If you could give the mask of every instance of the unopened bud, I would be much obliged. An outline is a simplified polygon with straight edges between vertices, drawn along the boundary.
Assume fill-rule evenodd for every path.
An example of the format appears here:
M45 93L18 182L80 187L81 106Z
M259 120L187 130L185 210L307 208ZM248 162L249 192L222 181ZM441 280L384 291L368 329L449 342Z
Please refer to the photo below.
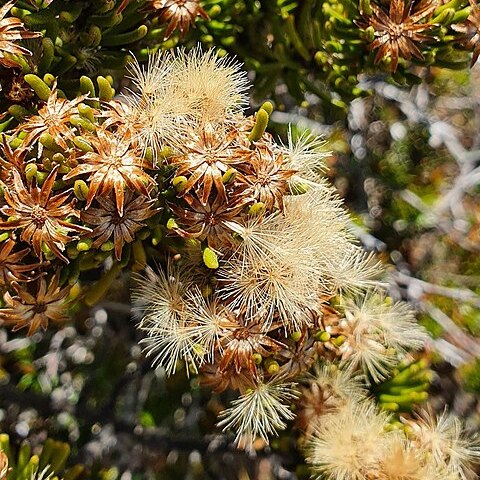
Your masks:
M183 191L188 181L188 179L184 176L178 176L173 179L172 184L177 192L179 193Z
M85 202L88 197L89 188L85 181L81 180L76 180L74 184L74 193L77 198L78 199Z

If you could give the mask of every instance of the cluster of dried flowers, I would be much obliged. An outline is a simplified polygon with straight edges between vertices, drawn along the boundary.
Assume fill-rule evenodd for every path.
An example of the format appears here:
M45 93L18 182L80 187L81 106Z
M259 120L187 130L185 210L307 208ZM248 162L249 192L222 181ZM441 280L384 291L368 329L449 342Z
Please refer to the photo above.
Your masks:
M469 4L465 6L458 2L448 2L433 0L408 2L404 0L390 0L388 10L381 5L367 0L359 3L360 12L363 18L356 24L374 37L368 49L375 52L375 64L385 60L389 63L389 67L392 72L396 72L400 58L410 61L413 57L419 61L425 61L425 57L420 48L436 39L439 40L445 36L447 26L452 26L454 32L459 32L457 43L467 50L473 51L471 66L475 64L480 53L479 33L480 21L479 23L480 8L476 1L469 0ZM429 62L434 62L434 58L430 58Z
M373 403L365 401L356 403L346 400L342 406L329 413L325 414L317 424L315 432L308 446L307 461L312 465L312 469L319 479L345 480L349 479L388 480L400 479L413 480L459 480L478 478L472 466L480 456L478 445L462 433L460 420L445 413L437 418L427 411L405 422L402 428L395 428L391 423L387 414L378 411Z
M235 430L237 443L249 447L258 436L266 441L296 417L291 405L298 403L297 426L306 433L313 469L334 479L431 478L415 476L419 472L441 472L444 478L469 478L469 463L478 453L463 442L457 423L441 418L437 427L425 420L412 424L412 436L366 402L361 385L386 379L409 351L422 348L425 335L406 306L387 297L378 281L382 269L356 244L349 230L349 219L340 200L323 176L325 154L319 141L306 135L281 146L265 130L273 106L266 102L253 117L244 117L247 81L236 62L197 50L152 55L146 68L135 62L131 67L131 90L114 100L112 87L109 98L100 99L87 95L68 100L54 82L41 84L45 100L34 115L30 115L2 137L0 148L0 287L2 291L0 322L16 330L27 327L29 336L50 322L61 323L68 318L68 307L83 300L88 306L98 300L121 269L142 271L153 260L162 266L139 277L134 299L147 353L171 375L183 361L188 373L200 373L204 383L217 393L230 388L239 395L220 416L219 426ZM363 445L371 438L370 450ZM89 286L96 274L99 280Z

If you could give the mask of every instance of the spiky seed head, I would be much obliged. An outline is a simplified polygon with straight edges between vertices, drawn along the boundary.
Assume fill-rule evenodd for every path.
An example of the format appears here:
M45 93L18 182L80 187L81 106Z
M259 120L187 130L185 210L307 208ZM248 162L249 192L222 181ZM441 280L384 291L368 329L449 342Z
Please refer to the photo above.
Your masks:
M331 153L326 150L327 142L320 137L312 135L309 131L304 131L295 139L291 126L288 131L287 144L282 146L285 153L286 167L297 172L290 180L291 189L293 193L297 193L298 186L303 185L309 188L314 188L318 185L324 185L325 181L323 175L326 169L325 161Z
M241 69L242 65L232 58L227 56L221 58L213 48L204 52L200 45L188 52L182 49L177 51L174 62L175 80L175 87L178 95L186 98L194 111L197 123L201 125L208 123L222 124L235 118L248 104L247 92L249 84L246 73Z
M292 383L283 383L278 379L274 378L265 383L261 381L255 384L236 400L232 401L231 406L220 414L221 421L217 424L225 430L233 430L236 434L235 441L238 445L240 441L246 446L250 445L259 436L268 444L270 435L277 434L279 430L285 429L287 420L291 420L295 417L290 408L290 404L298 395Z
M470 436L464 432L462 422L456 417L444 411L440 416L435 416L431 410L420 412L415 420L405 421L410 428L411 440L417 448L431 456L435 464L451 474L457 474L460 480L472 480L477 477L475 472L474 465L480 462L480 440L478 436Z
M378 460L388 448L393 436L386 431L388 419L387 415L378 411L373 403L368 402L359 403L348 403L342 408L325 415L311 438L307 450L307 461L311 466L317 479L326 478L333 480L365 480L367 472L377 464Z
M421 349L427 337L423 328L419 326L412 311L405 303L388 301L385 293L379 290L371 290L352 297L346 296L342 298L341 305L344 310L345 318L340 327L346 339L340 349L343 358L348 364L351 369L361 368L373 381L378 382L385 378L392 367L398 363L407 350L416 350Z

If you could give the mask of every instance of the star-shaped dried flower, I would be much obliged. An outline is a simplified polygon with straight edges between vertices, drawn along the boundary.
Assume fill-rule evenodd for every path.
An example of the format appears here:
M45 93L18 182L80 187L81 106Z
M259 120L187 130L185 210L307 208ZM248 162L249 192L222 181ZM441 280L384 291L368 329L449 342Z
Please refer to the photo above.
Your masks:
M20 285L14 284L16 295L12 296L8 291L4 296L4 300L6 304L5 308L0 309L0 320L9 326L13 326L13 330L16 331L22 328L28 328L28 334L29 336L36 332L39 328L46 329L50 320L57 324L62 323L69 319L66 313L67 307L66 297L68 296L71 287L68 285L62 289L59 286L59 276L57 274L52 277L48 286L45 277L41 277L38 281L35 295L28 292Z
M230 336L224 343L224 350L221 357L220 366L220 370L226 370L229 366L233 365L237 374L244 368L248 370L253 377L257 374L257 368L254 359L254 354L259 354L265 357L269 357L286 345L269 336L264 330L263 325L250 323L245 326L238 325L238 328L230 332ZM274 330L275 326L269 329Z
M422 33L431 27L427 20L438 6L437 0L426 0L409 2L405 0L391 0L388 13L380 6L371 1L372 15L364 15L363 21L357 23L362 28L373 27L376 39L369 46L370 50L378 50L375 57L376 64L385 58L391 57L390 71L395 72L397 68L399 57L409 60L414 57L420 60L425 58L416 44L430 40L431 37Z
M58 91L55 83L45 105L38 110L38 114L28 118L16 128L18 132L26 132L27 134L23 142L24 148L29 148L42 134L46 133L50 134L58 145L64 149L68 149L67 139L71 139L74 135L72 126L70 123L70 117L75 114L78 114L78 106L86 97L81 95L73 100L68 100L64 98L58 98Z
M153 206L154 200L151 200L144 196L138 196L134 198L132 192L127 191L125 197L123 215L119 216L115 200L110 197L99 197L97 200L101 208L90 208L81 214L82 220L95 227L89 236L96 238L92 246L96 249L106 242L113 236L116 260L121 260L122 249L124 244L134 241L136 232L146 225L142 222L157 213L158 209Z
M77 236L68 236L73 232L79 233L90 232L87 228L69 222L70 217L79 217L79 212L74 208L75 200L69 201L71 190L54 195L52 193L58 166L50 172L40 189L36 184L35 180L28 188L17 171L13 171L14 185L13 189L5 189L4 194L7 204L0 210L4 215L10 217L7 221L0 222L0 230L11 230L22 229L20 240L31 244L36 255L40 260L43 256L42 249L42 243L59 258L68 263L68 260L62 253L67 243L77 238Z
M41 265L41 263L31 264L24 264L22 260L30 251L29 247L12 253L16 243L13 239L9 239L2 243L0 249L0 287L10 284L13 282L27 282L34 279L26 274L31 273Z
M13 171L17 171L19 173L23 172L25 167L25 158L26 150L18 149L13 150L7 140L4 134L0 146L0 182L7 186L13 186Z
M163 23L169 23L165 34L165 38L169 38L177 27L183 37L194 24L197 17L200 16L208 21L209 17L205 11L200 5L200 0L148 0L146 8L154 11L156 16L158 16Z
M13 0L8 2L2 7L0 9L0 65L9 68L19 67L19 63L9 56L9 54L18 55L31 55L31 52L27 48L17 45L16 41L24 39L30 39L39 37L42 34L38 32L31 32L26 29L20 19L15 17L11 17L5 18L8 13L15 3Z
M88 193L86 206L87 210L96 196L108 196L113 190L115 194L117 210L121 217L124 212L125 187L138 192L145 196L149 196L149 185L155 185L155 180L144 170L153 168L152 163L142 157L139 148L132 142L128 136L122 136L103 129L97 129L96 135L92 135L87 138L94 150L79 157L79 164L65 176L64 181L82 175L88 175Z
M236 129L232 129L225 134L217 132L211 125L205 127L199 134L192 132L190 136L191 140L186 142L181 155L172 157L169 162L178 167L176 175L186 175L188 180L179 195L183 196L195 189L201 204L206 205L214 185L217 192L218 197L226 203L227 201L226 191L222 176L231 166L249 161L253 154L249 147L249 142L242 142L243 138Z
M283 208L283 196L289 193L290 187L289 181L296 171L288 168L284 157L282 153L276 153L266 145L257 146L255 153L250 162L243 165L246 170L245 180L249 187L244 192L256 200L263 203L268 211L272 211L275 207L281 209Z
M206 239L210 247L225 246L232 243L233 240L231 228L226 223L233 222L239 215L245 206L252 201L249 197L241 196L234 202L226 204L220 196L216 197L213 203L204 205L196 198L192 196L186 196L185 199L189 208L183 208L175 204L169 206L178 218L179 227L174 229L178 234L184 237L202 240Z

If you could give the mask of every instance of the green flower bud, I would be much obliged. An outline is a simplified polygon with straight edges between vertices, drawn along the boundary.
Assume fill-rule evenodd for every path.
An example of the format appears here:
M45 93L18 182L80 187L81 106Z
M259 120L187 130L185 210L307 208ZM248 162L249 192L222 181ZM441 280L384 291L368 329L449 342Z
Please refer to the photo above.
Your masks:
M74 184L74 193L77 198L78 199L82 201L86 201L88 197L89 188L85 181L81 180L76 180Z
M219 267L218 257L214 251L208 247L206 247L203 251L203 261L206 266L210 269L218 269Z

